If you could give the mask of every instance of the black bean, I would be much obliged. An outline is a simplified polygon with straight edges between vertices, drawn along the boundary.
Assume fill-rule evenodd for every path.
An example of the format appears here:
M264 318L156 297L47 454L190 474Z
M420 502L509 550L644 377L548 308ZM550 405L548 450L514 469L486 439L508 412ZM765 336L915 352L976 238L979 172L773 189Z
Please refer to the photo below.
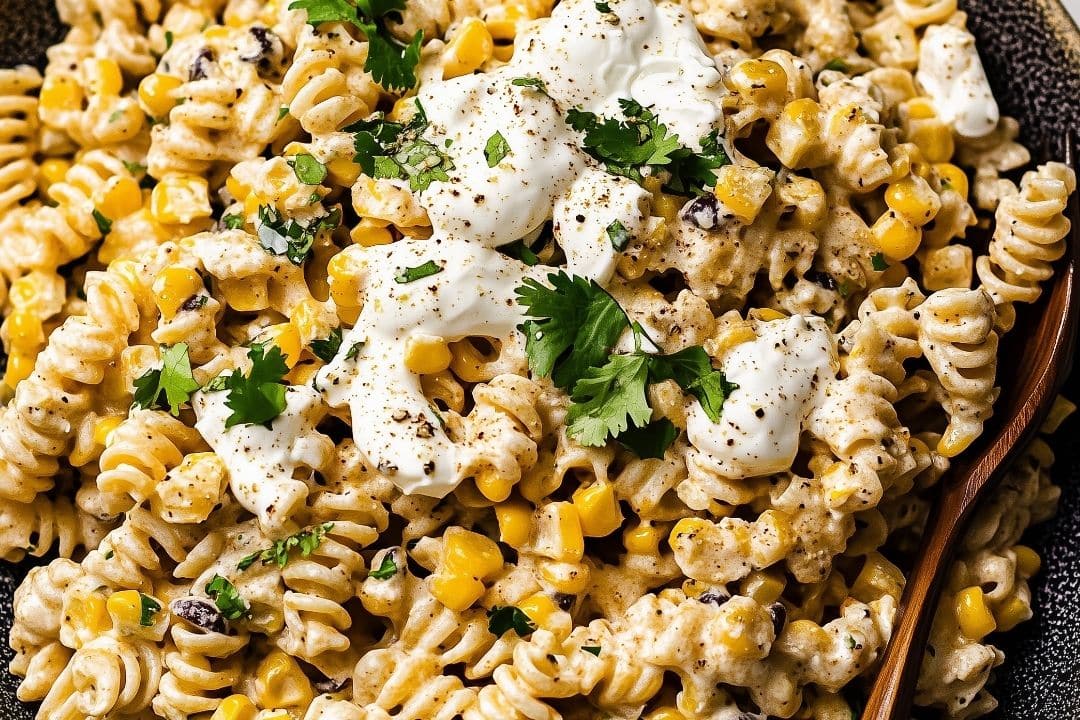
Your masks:
M824 272L814 269L810 269L804 274L804 278L828 290L837 290L838 284L832 276Z
M712 603L713 604L720 605L727 601L731 597L722 591L707 591L698 596L699 602L706 604Z
M216 60L212 51L208 48L204 47L200 51L191 65L189 72L189 81L195 81L207 78L208 65Z
M774 635L779 636L786 622L787 616L786 607L780 602L774 602L767 608L773 620Z
M228 622L221 614L214 603L204 598L192 597L185 597L173 601L170 606L171 612L194 626L214 633L227 634L229 630Z
M705 194L692 201L686 208L683 214L683 219L703 230L712 230L718 226L720 219L720 209L716 196L711 194Z
M568 612L573 605L575 598L573 595L559 593L555 593L555 600L560 609Z

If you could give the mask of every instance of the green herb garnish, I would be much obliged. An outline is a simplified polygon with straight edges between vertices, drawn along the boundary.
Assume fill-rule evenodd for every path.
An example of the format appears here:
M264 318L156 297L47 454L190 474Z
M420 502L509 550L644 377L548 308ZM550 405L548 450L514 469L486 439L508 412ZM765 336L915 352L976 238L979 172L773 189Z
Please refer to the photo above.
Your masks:
M227 620L235 621L248 614L248 606L235 587L229 580L217 574L206 584L204 591L213 599L218 609Z
M534 77L518 77L511 80L511 85L530 88L544 94L547 94L547 90L545 82L542 79Z
M408 267L394 278L396 282L402 284L410 283L443 272L444 268L433 260L429 260L421 265L414 267Z
M412 190L418 192L427 189L433 181L450 181L449 171L455 168L451 158L434 144L420 136L428 124L427 117L418 99L415 104L416 112L406 124L387 121L381 113L347 127L344 131L354 133L355 160L366 174L376 178L407 180Z
M244 226L246 221L242 214L231 214L222 217L222 224L228 229L233 230L242 229Z
M487 613L489 620L489 631L499 638L508 631L513 630L518 636L523 637L533 632L537 627L525 612L514 606L493 606Z
M883 253L879 252L870 257L873 270L880 272L885 270L890 267Z
M372 570L368 575L374 579L383 580L388 579L398 572L398 567L396 563L392 552L387 552L384 556L378 569Z
M256 230L260 245L273 255L284 255L295 265L302 265L308 258L318 233L325 230L332 230L341 224L341 209L336 207L327 215L304 225L293 219L284 219L274 206L264 205L259 208Z
M327 532L331 531L334 523L326 523L300 532L283 539L274 541L271 547L248 555L241 559L237 566L237 570L244 571L259 559L264 565L275 564L280 568L284 568L287 564L292 551L299 550L301 557L309 557L322 542Z
M630 238L630 234L621 221L615 220L606 227L606 234L612 245L615 250L620 251L624 250L629 242Z
M286 404L286 385L282 382L289 369L278 345L253 344L247 353L253 364L247 376L238 368L228 375L221 376L221 390L229 390L225 405L234 412L226 419L225 428L241 424L258 424L270 428L273 420L284 411Z
M487 141L485 147L485 156L488 167L494 167L500 163L510 151L510 147L503 135L497 130Z
M134 381L134 389L133 404L144 409L168 409L173 416L178 416L182 405L189 402L192 394L201 387L193 378L187 343L178 343L165 349L162 355L162 367L149 370Z
M108 218L95 208L92 212L92 215L100 232L103 236L107 235L111 232L113 221Z
M327 338L313 340L310 345L313 353L320 359L327 363L331 362L337 354L342 343L343 335L341 328L334 328Z
M154 617L161 609L161 605L153 598L139 592L140 608L140 625L146 627L151 627L154 623Z
M327 167L312 155L306 153L302 153L289 158L287 162L293 168L296 178L302 183L308 185L319 185L327 176Z

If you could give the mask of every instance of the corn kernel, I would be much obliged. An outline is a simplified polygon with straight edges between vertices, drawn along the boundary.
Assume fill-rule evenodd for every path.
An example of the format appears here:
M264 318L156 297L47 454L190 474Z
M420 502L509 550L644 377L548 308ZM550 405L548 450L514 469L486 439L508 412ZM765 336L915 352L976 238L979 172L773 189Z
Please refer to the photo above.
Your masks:
M484 498L493 502L501 502L506 500L513 490L513 482L501 473L487 467L477 472L473 478L476 487Z
M84 69L88 76L87 84L90 92L96 95L111 96L119 96L123 89L123 77L118 63L114 60L107 58L93 58L85 61Z
M327 268L328 275L330 279L330 296L339 307L353 308L361 305L361 267L352 253L346 251L339 253L330 259Z
M251 195L252 191L250 186L232 175L229 175L226 180L225 185L229 193L235 201L243 202Z
M168 321L174 319L184 302L205 288L202 279L193 269L179 265L171 265L164 268L155 278L152 288L156 304L164 320Z
M662 707L654 710L645 717L645 720L686 720L686 716L684 715L676 709L671 707Z
M44 344L45 338L42 321L35 311L19 309L12 312L4 324L4 328L12 348L27 350L35 350Z
M887 594L897 600L901 595L906 582L902 572L892 563L878 552L871 552L867 556L863 566L851 587L851 595L863 602L876 601Z
M306 709L313 699L314 694L310 682L294 659L280 650L273 650L259 665L256 672L256 702L263 707Z
M107 609L109 613L119 624L133 626L139 624L142 613L140 594L134 590L124 590L116 592L109 596L107 603Z
M387 227L372 222L370 218L363 218L359 222L350 232L350 237L355 244L366 247L370 247L392 243L394 239L393 235Z
M755 640L750 630L754 623L754 619L745 617L741 609L730 611L728 621L719 626L718 637L721 643L729 649L733 655L739 658L755 658L762 656L762 649Z
M93 439L95 443L102 446L106 446L110 434L120 425L124 418L122 415L110 415L98 419L94 424L93 435Z
M890 184L885 191L885 200L889 208L895 212L913 226L920 227L928 223L935 218L941 207L940 199L927 182L917 176L910 176Z
M877 248L892 260L901 261L911 257L918 249L922 240L922 232L906 220L898 216L895 211L890 210L882 215L871 228L871 236Z
M62 182L71 166L71 161L58 158L49 158L41 163L39 167L39 173L45 182L46 187L50 186L55 183Z
M536 18L535 13L530 12L528 6L523 3L500 3L489 7L485 12L485 23L490 33L494 38L502 40L512 40L516 36L519 23Z
M139 84L138 93L141 106L151 117L161 119L167 117L173 108L177 105L179 100L174 94L183 84L181 79L161 73L155 73L145 77Z
M782 577L778 577L777 573L768 571L753 571L740 583L740 594L753 598L760 604L767 605L777 601L786 587Z
M929 98L923 97L915 97L903 103L903 110L909 118L916 119L932 119L937 117L936 111Z
M732 214L743 224L753 223L772 191L772 172L766 168L754 168L726 165L719 170L714 194Z
M677 537L693 535L706 530L709 528L709 523L705 519L694 517L687 517L679 520L672 529L669 538L669 542L673 542Z
M443 563L446 569L456 573L468 574L483 579L494 577L503 568L503 556L494 540L483 535L459 528L450 528L444 537L443 554Z
M519 548L529 541L532 524L532 509L527 503L520 501L508 501L495 506L494 510L498 522L500 533L500 540L515 548Z
M66 76L46 76L40 92L39 101L41 108L46 111L77 111L81 109L84 98L83 92L75 80Z
M9 387L13 389L23 380L30 376L34 369L36 357L36 353L32 355L20 352L12 352L9 357L4 376L4 383Z
M553 502L545 505L542 510L540 521L551 533L541 531L540 535L553 538L551 544L537 550L553 559L565 562L580 562L584 553L584 540L580 519L573 504L566 502Z
M501 62L508 62L512 59L514 51L514 44L501 44L503 45L496 44L493 49L493 57Z
M783 66L771 60L757 59L747 59L739 62L733 67L725 81L728 88L736 92L753 96L760 96L773 97L780 96L787 91L788 76Z
M474 72L492 57L494 48L493 38L486 25L477 18L467 18L458 29L444 51L442 60L444 80Z
M623 545L630 554L657 555L659 543L662 538L661 530L649 524L643 524L627 530L623 535Z
M409 371L418 374L434 374L448 369L453 358L447 342L442 337L420 334L415 334L408 339L404 352L404 364Z
M542 593L537 593L518 603L518 608L527 615L540 628L550 629L551 619L559 610L550 597Z
M210 720L255 720L258 710L251 700L244 695L234 694L223 699L215 711Z
M449 575L437 574L432 576L431 587L431 593L438 601L448 608L459 612L467 609L477 601L484 593L486 589L483 583L476 578L462 575Z
M361 166L349 158L336 158L331 160L327 164L327 169L329 174L336 184L350 187L354 184L361 173Z
M966 200L969 192L969 181L965 172L957 166L951 163L937 163L932 166L937 172L941 181L943 189L951 189L957 193Z
M988 606L982 589L977 586L972 586L959 591L955 597L955 613L960 630L967 637L977 641L994 631L997 627L995 619Z
M300 335L295 325L289 322L269 326L260 333L260 340L271 342L279 348L284 358L286 366L290 368L295 366L300 357L302 346Z
M770 322L779 320L783 320L788 318L787 314L779 310L771 308L764 307L762 308L756 308L751 311L751 314L758 319L765 322Z
M116 176L109 179L101 189L94 194L94 203L98 211L111 220L122 218L137 212L142 206L142 192L137 182L132 177Z
M907 130L907 139L918 146L929 163L946 163L952 156L955 149L954 141L950 128L940 121L927 120L915 125L910 125Z
M1017 545L1013 547L1013 551L1016 557L1016 566L1020 574L1025 578L1029 578L1038 573L1041 567L1041 559L1037 552L1029 547L1024 545Z
M540 570L541 577L551 588L557 592L570 595L577 595L586 591L589 585L591 573L588 565L577 563L562 563L554 561L542 563Z
M611 483L604 481L599 481L589 486L580 488L573 493L572 502L579 515L582 531L585 536L602 537L611 534L622 524L623 517Z
M187 224L197 219L211 217L212 210L209 200L208 182L205 178L193 176L168 176L155 186L152 192L150 209L154 219L163 224Z
M91 636L97 636L109 630L112 626L112 620L109 613L106 600L99 593L93 593L80 598L76 597L68 609L69 614L76 628L87 631Z
M1028 604L1018 597L1012 597L998 607L994 613L997 629L1002 632L1007 632L1015 628L1017 625L1030 619L1033 614Z

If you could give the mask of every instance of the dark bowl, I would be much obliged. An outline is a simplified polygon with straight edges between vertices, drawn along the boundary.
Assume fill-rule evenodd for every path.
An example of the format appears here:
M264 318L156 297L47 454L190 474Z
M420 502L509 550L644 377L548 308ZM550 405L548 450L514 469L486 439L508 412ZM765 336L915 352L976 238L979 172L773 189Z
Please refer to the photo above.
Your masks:
M1032 581L1035 619L993 641L1006 652L1006 660L990 683L1001 704L994 717L1012 720L1080 720L1080 441L1080 417L1071 418L1052 441L1058 456L1053 476L1063 490L1059 514L1052 520L1029 531L1026 541L1044 556L1043 572ZM1062 158L1066 132L1080 136L1080 32L1057 0L960 0L969 17L969 27L979 40L981 55L1002 110L1020 120L1023 139L1038 161ZM43 64L45 47L60 38L62 30L51 0L0 0L0 68L22 63ZM10 627L12 594L31 564L15 566L0 562L0 659L5 667L10 658L5 641ZM0 671L0 717L4 720L32 720L33 711L15 700L16 678ZM1080 400L1080 374L1071 380L1065 394ZM1004 351L1024 352L1014 336ZM1007 371L999 382L1008 382Z

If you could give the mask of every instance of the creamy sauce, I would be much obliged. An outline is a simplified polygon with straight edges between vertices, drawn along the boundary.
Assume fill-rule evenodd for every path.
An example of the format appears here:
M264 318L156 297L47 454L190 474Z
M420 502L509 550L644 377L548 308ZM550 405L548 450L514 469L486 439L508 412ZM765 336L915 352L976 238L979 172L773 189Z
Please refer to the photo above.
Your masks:
M232 411L225 405L228 392L198 392L192 400L197 419L196 427L228 468L230 490L244 508L256 515L263 530L271 537L277 537L287 530L291 516L305 504L313 469L325 467L333 453L333 442L314 428L325 413L321 398L312 388L305 386L289 386L286 393L286 408L267 428L261 425L244 424L226 428L225 424Z
M951 25L931 25L927 29L920 45L919 68L915 78L932 100L938 115L961 136L975 138L986 136L996 128L1000 115L998 106L990 87L972 35L965 29Z
M697 147L699 139L723 121L720 103L724 91L720 75L688 16L673 4L656 5L650 0L617 0L611 3L612 13L600 13L592 0L567 0L519 40L513 61L495 71L421 85L418 95L430 122L424 136L454 160L449 182L434 182L419 195L437 236L497 247L524 237L550 219L555 219L555 234L567 256L567 271L606 282L613 272L617 252L606 236L606 227L619 220L632 237L646 232L650 194L630 179L605 173L580 147L580 137L563 119L571 107L622 118L617 100L631 98L652 109L686 146ZM495 166L490 168L484 147L498 131L510 150ZM515 78L538 78L544 82L548 93L512 84Z
M700 459L722 476L730 478L754 477L782 471L790 467L797 454L802 427L823 388L834 379L840 367L834 338L821 318L796 315L787 319L758 324L758 339L736 346L725 358L721 367L727 379L738 386L725 401L720 421L713 424L695 399L691 404L687 417L687 433L690 443L700 454Z
M525 277L543 278L552 268L530 268L497 252L473 243L448 240L406 241L360 250L357 255L363 276L363 308L354 327L345 333L340 354L318 374L317 382L332 407L350 407L355 442L371 463L406 493L443 497L462 481L462 468L468 465L468 448L455 444L443 429L439 417L421 391L420 377L407 369L402 358L411 335L437 336L451 342L472 335L510 341L523 317L514 292ZM405 284L395 279L407 268L420 266L431 260L443 268L439 273ZM347 351L358 343L363 343L354 359L346 359Z

